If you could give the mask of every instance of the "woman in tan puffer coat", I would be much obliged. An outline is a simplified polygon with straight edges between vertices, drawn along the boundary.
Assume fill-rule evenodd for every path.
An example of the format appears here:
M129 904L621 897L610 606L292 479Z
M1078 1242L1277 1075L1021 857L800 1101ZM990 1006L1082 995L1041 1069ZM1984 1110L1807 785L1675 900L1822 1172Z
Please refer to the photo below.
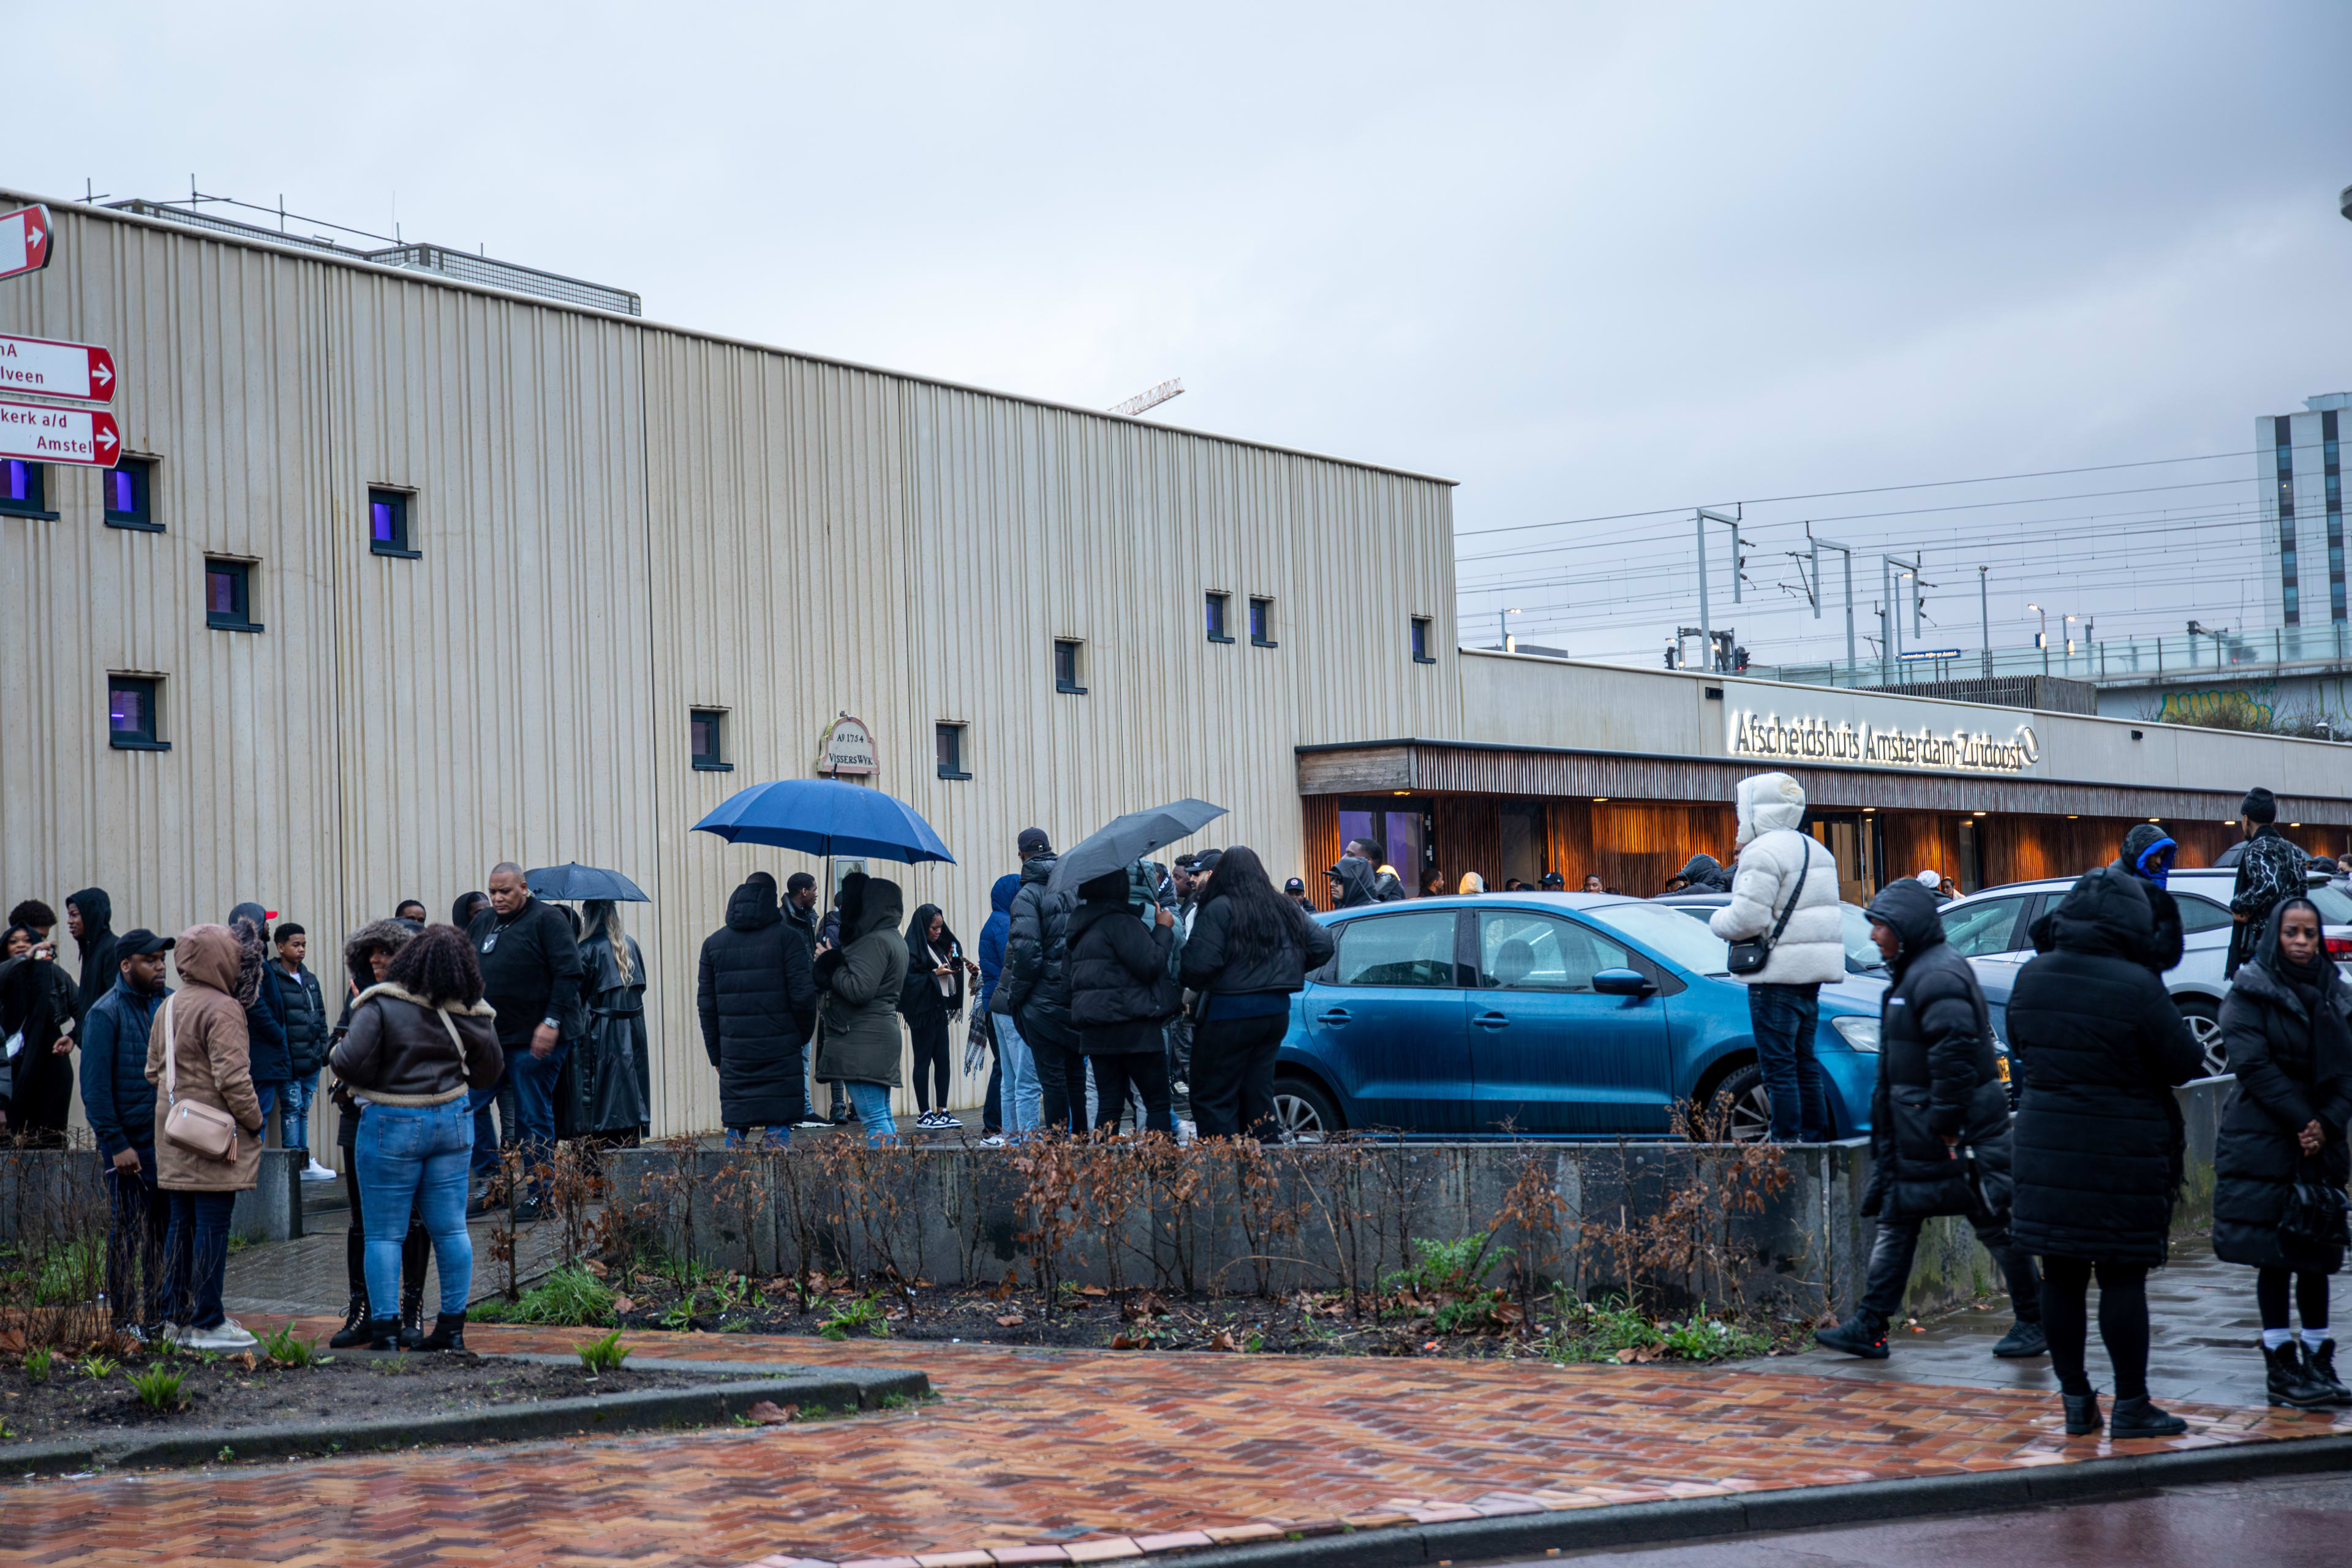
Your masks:
M182 987L157 1011L151 1031L145 1077L164 1086L167 1050L171 1059L170 1093L157 1094L154 1118L158 1181L170 1210L164 1247L165 1337L194 1350L234 1351L252 1346L256 1338L225 1315L222 1300L230 1218L236 1194L257 1186L264 1116L250 1076L246 1010L236 997L241 955L236 937L224 926L204 923L180 932L173 948ZM165 1126L174 1101L197 1103L227 1112L238 1130L227 1159L217 1159L166 1137Z

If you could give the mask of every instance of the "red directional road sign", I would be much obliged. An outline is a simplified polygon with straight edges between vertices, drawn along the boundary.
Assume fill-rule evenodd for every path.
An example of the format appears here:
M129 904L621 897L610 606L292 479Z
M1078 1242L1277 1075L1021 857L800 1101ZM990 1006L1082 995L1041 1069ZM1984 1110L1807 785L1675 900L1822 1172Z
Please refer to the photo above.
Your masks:
M0 402L0 458L108 468L116 466L121 451L120 433L113 416L106 411Z
M52 253L52 227L46 205L36 205L0 214L0 279L46 268Z
M110 353L101 346L0 334L0 389L77 401L110 402L114 395L116 375Z

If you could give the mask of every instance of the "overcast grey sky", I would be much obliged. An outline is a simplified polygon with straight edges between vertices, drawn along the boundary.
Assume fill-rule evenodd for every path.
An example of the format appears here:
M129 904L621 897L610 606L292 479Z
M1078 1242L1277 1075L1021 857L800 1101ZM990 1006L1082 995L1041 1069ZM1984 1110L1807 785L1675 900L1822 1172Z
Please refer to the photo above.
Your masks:
M1157 418L1454 477L1465 641L1491 640L1496 607L1523 605L1529 640L1647 660L1696 609L1687 516L1526 530L1565 518L2248 449L2252 418L2352 384L2352 228L2334 210L2352 170L2352 7L2338 4L1498 6L866 7L730 5L12 5L16 68L2 178L56 195L184 195L192 172L205 190L447 244L639 289L651 318L1080 404L1107 405L1174 374L1190 389ZM1751 584L1778 606L1799 518L1858 544L1926 548L1931 615L1974 647L1977 562L1992 564L1996 643L2018 641L2028 599L2097 614L2101 636L2256 619L2251 457L2225 461L1756 507ZM1841 624L1749 603L1735 623L1759 659L1828 656ZM2227 479L2194 489L1891 518L1860 514Z

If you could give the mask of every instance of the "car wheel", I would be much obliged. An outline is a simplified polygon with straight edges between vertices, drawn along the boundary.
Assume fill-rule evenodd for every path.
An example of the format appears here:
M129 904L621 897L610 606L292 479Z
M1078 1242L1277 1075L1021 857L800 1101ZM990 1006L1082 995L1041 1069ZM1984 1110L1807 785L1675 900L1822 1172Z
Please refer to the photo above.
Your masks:
M1730 1142L1757 1142L1768 1140L1771 1123L1771 1105L1759 1064L1751 1062L1737 1068L1711 1086L1698 1106L1701 1126L1694 1131L1714 1131L1720 1104L1728 1097L1727 1127L1723 1130Z
M2217 1007L2209 999L2182 999L2177 1004L2179 1011L2191 1036L2203 1053L2203 1074L2208 1077L2226 1076L2230 1073Z
M1276 1083L1274 1097L1275 1115L1286 1142L1319 1142L1328 1135L1343 1131L1345 1124L1333 1102L1319 1088L1301 1079L1285 1079Z

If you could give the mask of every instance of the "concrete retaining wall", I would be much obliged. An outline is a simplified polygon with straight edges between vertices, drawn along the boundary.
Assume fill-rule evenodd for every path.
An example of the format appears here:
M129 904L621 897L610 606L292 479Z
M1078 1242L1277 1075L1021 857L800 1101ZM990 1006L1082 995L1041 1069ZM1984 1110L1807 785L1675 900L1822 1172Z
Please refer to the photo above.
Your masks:
M1054 1274L1073 1282L1254 1292L1375 1285L1418 1256L1419 1241L1450 1241L1489 1230L1543 1281L1559 1281L1590 1299L1626 1288L1628 1249L1649 1250L1636 1270L1669 1301L1741 1298L1753 1308L1805 1315L1848 1308L1860 1289L1876 1224L1859 1213L1871 1166L1866 1143L1857 1140L1782 1149L1786 1181L1769 1193L1735 1151L1681 1143L1440 1143L1282 1148L1245 1169L1227 1160L1159 1170L1124 1145L1093 1152L1076 1178L1076 1220L1055 1250ZM676 1254L690 1230L694 1256L715 1266L788 1273L801 1261L950 1284L995 1284L1010 1271L1031 1282L1040 1220L1025 1198L1029 1182L1008 1151L918 1148L873 1152L841 1142L774 1154L638 1149L609 1160L617 1201L641 1222L648 1243ZM1906 1310L1928 1316L2001 1290L2000 1278L1964 1220L1934 1220L1924 1232ZM2179 1089L2188 1131L2188 1184L2174 1223L2177 1236L2198 1234L2210 1224L2214 1132L2231 1080L2216 1079Z
M14 1151L0 1154L0 1243L16 1244L29 1233L56 1232L66 1226L107 1225L108 1205L98 1154L90 1150ZM266 1148L261 1153L257 1188L236 1194L230 1234L249 1242L279 1241L303 1235L298 1172L301 1152Z

